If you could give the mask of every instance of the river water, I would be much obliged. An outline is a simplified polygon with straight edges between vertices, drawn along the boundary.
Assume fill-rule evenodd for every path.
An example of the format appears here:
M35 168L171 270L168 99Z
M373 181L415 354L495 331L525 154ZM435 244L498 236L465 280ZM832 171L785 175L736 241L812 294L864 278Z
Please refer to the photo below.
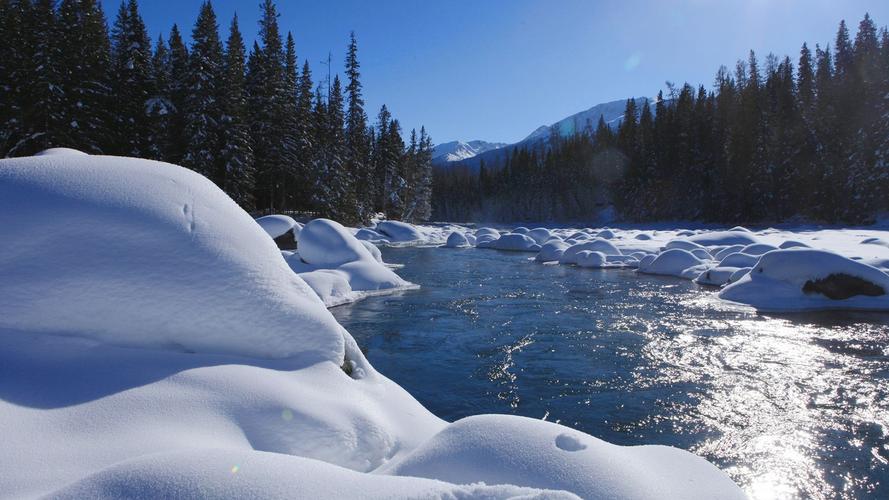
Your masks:
M405 265L398 273L422 288L394 295L373 297L331 311L354 336L375 368L405 388L430 410L448 421L479 413L507 413L559 422L618 445L665 444L693 451L718 465L755 498L889 498L889 314L827 313L783 316L765 315L719 302L713 291L684 280L641 275L625 270L597 270L537 264L528 255L480 249L382 248L385 261Z

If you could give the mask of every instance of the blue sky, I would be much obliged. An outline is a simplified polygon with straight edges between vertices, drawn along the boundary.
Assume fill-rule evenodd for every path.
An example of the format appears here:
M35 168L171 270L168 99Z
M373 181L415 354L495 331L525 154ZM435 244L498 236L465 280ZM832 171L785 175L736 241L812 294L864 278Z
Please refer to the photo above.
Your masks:
M531 0L368 0L278 1L282 31L293 31L300 60L308 59L317 78L328 71L321 63L331 51L336 72L341 70L348 33L354 29L358 36L368 113L373 118L382 103L386 103L407 130L425 124L436 142L478 139L515 142L537 128L601 102L656 94L667 81L711 84L719 64L731 65L753 48L762 58L770 51L796 59L801 43L831 43L839 20L845 18L853 35L863 14L868 11L880 27L889 23L889 0L659 0L655 1ZM189 34L202 0L141 0L140 7L153 39L161 33L166 37L173 22ZM214 0L224 39L233 13L237 11L245 37L255 38L260 0ZM111 23L120 0L103 0Z

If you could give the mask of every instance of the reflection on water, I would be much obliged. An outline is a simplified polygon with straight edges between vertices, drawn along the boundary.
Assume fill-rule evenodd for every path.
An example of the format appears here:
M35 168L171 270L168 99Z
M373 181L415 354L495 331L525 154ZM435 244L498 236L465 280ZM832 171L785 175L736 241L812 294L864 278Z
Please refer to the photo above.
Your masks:
M693 283L614 270L606 271L540 265L527 260L528 255L474 250L403 248L383 250L387 261L407 264L399 273L424 288L394 296L377 297L331 310L355 337L377 369L406 388L434 413L450 420L481 412L511 413L557 421L617 444L665 444L692 450L721 466L755 498L889 497L889 314L825 313L778 317L758 315L748 309L727 306Z

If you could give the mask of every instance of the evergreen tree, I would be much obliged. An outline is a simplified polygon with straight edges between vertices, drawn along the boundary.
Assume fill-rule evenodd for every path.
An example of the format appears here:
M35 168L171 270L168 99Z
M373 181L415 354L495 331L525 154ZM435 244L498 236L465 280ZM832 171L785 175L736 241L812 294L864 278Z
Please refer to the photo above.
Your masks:
M189 56L187 48L183 41L177 25L174 24L171 30L168 43L169 51L169 97L170 105L167 123L168 130L167 143L165 154L165 160L175 164L181 164L189 142L185 131L186 123L186 103L189 93Z
M26 82L26 64L23 43L25 36L26 3L15 0L0 0L0 158L12 155L23 134L23 124L22 120L23 108L24 82Z
M128 0L125 4L121 4L112 32L111 72L112 76L112 94L115 104L115 112L112 122L113 142L106 150L114 153L138 157L144 157L150 155L149 139L151 123L146 112L147 101L153 93L151 71L151 46L136 0Z
M294 197L294 208L301 210L308 210L313 202L312 193L315 182L313 171L317 146L315 138L313 124L314 120L313 111L313 85L311 71L308 61L304 61L303 68L298 80L297 99L295 114L295 141L296 154L294 166L294 175L298 181L293 189Z
M245 46L238 25L237 14L231 22L225 53L221 89L221 102L223 113L221 121L222 131L220 157L222 166L223 188L229 196L243 208L249 211L254 209L253 193L255 185L252 150L246 122L245 67Z
M163 160L167 158L169 147L169 121L172 109L170 98L170 56L163 38L159 37L155 47L155 51L152 60L152 87L154 94L148 99L146 107L149 123L148 141L149 147L149 158L157 160Z
M223 111L220 99L221 90L218 85L222 76L223 55L218 33L218 26L215 13L209 1L205 1L201 7L199 15L192 33L192 45L189 63L187 95L185 101L185 132L190 141L181 164L204 175L220 185L224 185L224 175L218 152L219 150L222 130L221 123Z
M345 134L346 142L346 167L356 188L355 198L357 217L365 223L373 213L372 204L375 180L374 172L371 168L369 145L367 134L367 116L364 110L364 104L360 79L360 66L357 56L357 41L354 31L350 33L350 40L345 64L347 81L346 92L347 97L346 128Z

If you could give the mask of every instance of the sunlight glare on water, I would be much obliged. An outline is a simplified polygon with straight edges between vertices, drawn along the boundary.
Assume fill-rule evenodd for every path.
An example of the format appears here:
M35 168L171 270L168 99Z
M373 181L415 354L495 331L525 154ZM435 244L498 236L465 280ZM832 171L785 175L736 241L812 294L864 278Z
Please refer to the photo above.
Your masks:
M421 290L374 298L331 310L362 346L374 367L406 388L433 412L450 421L476 413L510 413L559 422L619 445L664 444L691 450L720 466L754 498L784 498L889 497L889 401L889 315L840 313L769 316L718 301L713 291L683 280L639 275L627 270L592 270L532 263L526 254L428 248L383 249L385 260L405 264L401 276L422 286Z

